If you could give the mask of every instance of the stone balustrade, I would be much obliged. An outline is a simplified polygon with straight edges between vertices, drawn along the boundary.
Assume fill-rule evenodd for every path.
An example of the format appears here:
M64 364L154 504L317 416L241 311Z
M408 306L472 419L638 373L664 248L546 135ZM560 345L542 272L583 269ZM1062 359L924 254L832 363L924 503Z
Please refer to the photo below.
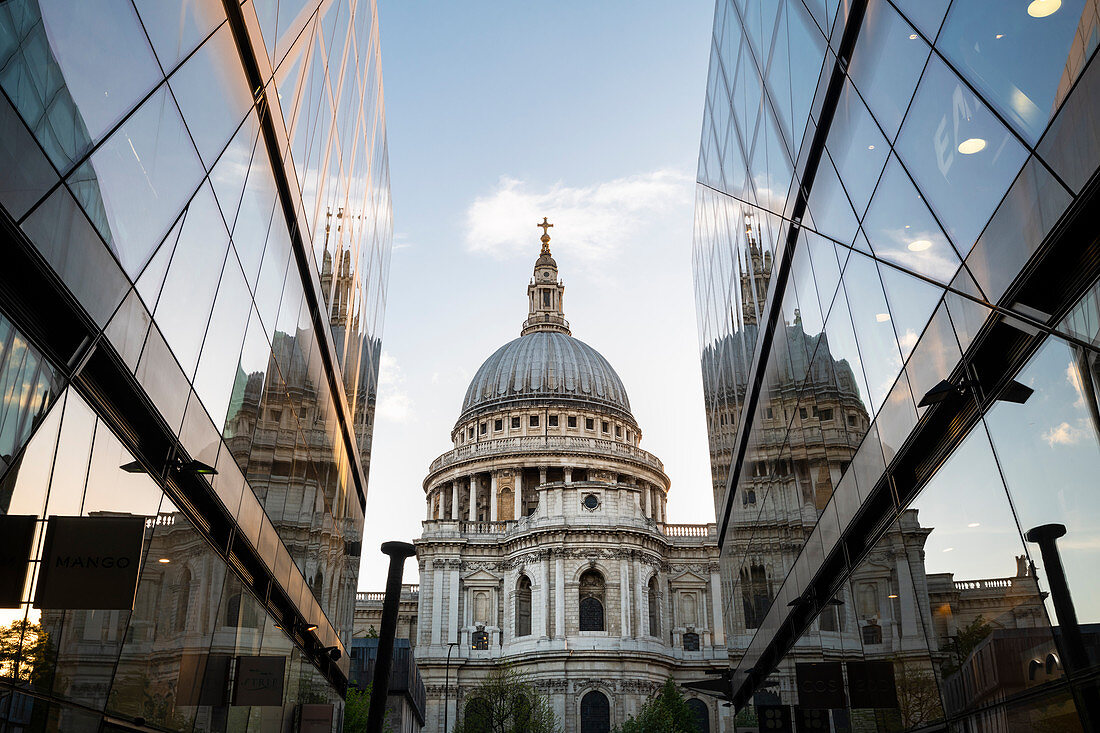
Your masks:
M550 435L546 436L518 436L481 441L460 446L437 457L429 467L429 475L462 461L511 453L536 454L543 452L560 451L619 457L641 463L663 473L663 463L655 456L644 450L630 444L608 439L579 436Z

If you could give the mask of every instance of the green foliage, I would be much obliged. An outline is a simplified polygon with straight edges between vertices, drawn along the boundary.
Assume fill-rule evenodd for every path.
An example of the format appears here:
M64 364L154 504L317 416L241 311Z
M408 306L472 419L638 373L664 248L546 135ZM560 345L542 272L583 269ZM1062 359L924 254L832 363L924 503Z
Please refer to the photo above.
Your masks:
M673 680L668 678L658 694L644 705L637 715L630 718L618 729L619 733L699 733L699 729L694 715Z
M345 703L343 731L347 733L364 733L367 729L367 724L371 693L371 687L369 683L363 690L348 687Z
M368 629L365 635L365 638L379 638L379 634L375 627L372 624Z
M523 678L506 667L498 667L489 673L488 677L469 693L462 720L453 726L453 733L558 733L560 730L548 699Z
M947 649L953 657L943 664L942 670L945 675L950 675L955 673L974 650L992 631L992 626L985 620L983 616L979 615L969 624L959 630L952 646Z

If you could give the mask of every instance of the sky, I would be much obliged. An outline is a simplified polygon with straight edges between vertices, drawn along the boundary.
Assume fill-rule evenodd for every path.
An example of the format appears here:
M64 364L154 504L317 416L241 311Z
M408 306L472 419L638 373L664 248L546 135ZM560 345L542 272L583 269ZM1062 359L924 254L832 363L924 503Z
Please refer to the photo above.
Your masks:
M449 437L471 377L492 351L517 336L527 312L526 287L540 248L538 223L544 215L553 223L551 248L566 288L564 305L574 336L599 350L620 374L642 432L642 446L663 460L672 482L668 506L670 522L697 523L714 521L691 268L694 190L714 5L710 0L669 3L646 2L462 3L379 0L381 47L395 235L388 289L359 589L383 590L387 560L377 549L382 541L418 538L426 511L422 483L431 460L452 447ZM407 563L404 582L417 582L415 562Z

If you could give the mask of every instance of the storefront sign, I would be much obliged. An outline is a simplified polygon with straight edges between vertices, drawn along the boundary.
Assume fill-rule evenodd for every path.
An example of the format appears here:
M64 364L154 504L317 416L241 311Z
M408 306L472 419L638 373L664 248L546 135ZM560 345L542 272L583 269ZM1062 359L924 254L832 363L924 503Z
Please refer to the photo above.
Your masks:
M283 702L283 684L286 658L282 656L242 656L237 658L236 678L233 704L240 706L281 706Z
M141 563L145 518L139 516L81 517L50 516L48 520L40 574L34 604L35 609L132 610Z
M845 693L842 667L840 662L824 662L820 663L796 663L796 680L798 692L798 702L800 707L822 709L844 708L847 704Z
M758 720L758 730L762 733L793 733L790 707L783 705L757 705L756 709Z
M850 708L899 708L895 683L893 662L888 661L846 662L851 704Z
M794 709L795 727L796 733L829 733L830 729L829 718L829 710L823 709L813 709L797 707Z
M299 723L298 732L303 733L327 733L331 732L334 713L334 706L330 704L304 704L299 706Z
M33 515L0 515L0 608L18 608L21 602L31 555L32 543L36 526L37 517Z

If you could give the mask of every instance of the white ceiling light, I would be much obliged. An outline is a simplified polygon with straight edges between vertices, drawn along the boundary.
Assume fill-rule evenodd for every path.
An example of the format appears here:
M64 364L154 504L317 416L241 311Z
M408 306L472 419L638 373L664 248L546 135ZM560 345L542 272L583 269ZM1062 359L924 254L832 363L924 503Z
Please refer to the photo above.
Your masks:
M1034 0L1028 6L1027 11L1029 15L1035 18L1041 18L1046 17L1056 12L1061 6L1061 0Z
M933 245L929 240L919 239L920 240L915 240L909 243L907 247L910 251L917 252L925 251Z
M970 138L958 144L958 150L961 154L970 155L977 153L985 149L987 144L985 140L981 138Z

